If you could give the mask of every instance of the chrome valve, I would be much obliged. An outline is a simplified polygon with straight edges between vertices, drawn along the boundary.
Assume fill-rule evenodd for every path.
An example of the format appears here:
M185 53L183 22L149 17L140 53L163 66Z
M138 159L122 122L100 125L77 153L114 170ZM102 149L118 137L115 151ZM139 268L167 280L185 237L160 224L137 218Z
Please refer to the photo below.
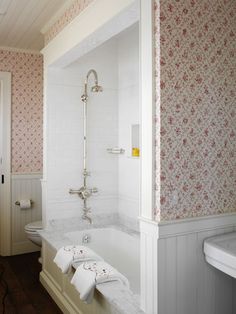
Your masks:
M78 195L82 200L86 200L93 194L97 193L98 191L98 189L96 188L88 188L84 186L79 189L80 190L76 190L70 189L69 192L71 194L78 194Z

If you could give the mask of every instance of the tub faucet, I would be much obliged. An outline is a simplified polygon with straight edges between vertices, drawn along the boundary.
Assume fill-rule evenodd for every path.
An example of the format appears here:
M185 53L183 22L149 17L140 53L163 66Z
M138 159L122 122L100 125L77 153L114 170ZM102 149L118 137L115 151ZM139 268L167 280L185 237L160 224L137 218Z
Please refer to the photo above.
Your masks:
M91 225L92 223L92 218L87 215L87 211L86 213L84 209L84 214L82 215L82 219L87 220Z
M90 208L87 207L87 199L93 194L97 193L98 191L98 189L96 188L87 188L85 184L84 186L77 190L73 189L70 189L69 192L71 194L76 194L82 199L84 204L83 208L83 212L82 219L86 220L91 224L92 224L92 220L90 216L88 216L88 213L90 213Z

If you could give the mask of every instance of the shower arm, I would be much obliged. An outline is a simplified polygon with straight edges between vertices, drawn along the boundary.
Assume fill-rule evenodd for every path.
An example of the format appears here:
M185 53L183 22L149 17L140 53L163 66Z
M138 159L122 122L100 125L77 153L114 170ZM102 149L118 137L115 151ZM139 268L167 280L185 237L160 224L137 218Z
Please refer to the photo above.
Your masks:
M88 89L87 91L88 84L88 80L91 74L95 75L94 76L95 85L97 86L98 84L98 79L97 72L93 69L91 69L87 74L84 84L84 93L81 98L83 99L81 100L86 102L88 98Z

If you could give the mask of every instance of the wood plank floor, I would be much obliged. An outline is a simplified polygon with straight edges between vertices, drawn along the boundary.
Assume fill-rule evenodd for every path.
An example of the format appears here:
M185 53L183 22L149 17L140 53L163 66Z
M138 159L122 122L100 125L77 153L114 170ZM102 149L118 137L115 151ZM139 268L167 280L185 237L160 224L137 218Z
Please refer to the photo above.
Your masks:
M39 273L41 270L41 266L38 262L39 253L31 253L22 255L7 257L0 257L0 280L1 278L1 271L4 266L3 278L7 282L9 290L8 294L5 300L5 314L62 314L60 310L40 283L39 280ZM0 314L4 313L3 309L2 300L5 290L3 286L4 285L3 281L0 281Z

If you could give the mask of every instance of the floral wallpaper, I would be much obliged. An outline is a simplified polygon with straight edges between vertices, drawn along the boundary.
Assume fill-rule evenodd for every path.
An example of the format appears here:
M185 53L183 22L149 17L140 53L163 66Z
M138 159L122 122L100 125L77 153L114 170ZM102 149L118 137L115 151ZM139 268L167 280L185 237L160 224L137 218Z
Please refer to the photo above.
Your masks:
M26 53L4 50L0 50L0 71L11 72L12 76L12 172L17 173L21 173L42 172L42 141L43 109L43 60L42 56L38 54Z
M160 48L160 58L156 57L156 72L160 71L160 84L157 88L157 94L160 89L160 102L157 102L157 106L160 110L160 134L156 134L160 139L160 176L157 176L157 182L160 186L160 204L158 204L155 212L157 219L166 220L231 212L236 210L236 82L236 0L161 0L155 1L156 25L160 24L160 34L155 31L156 41L156 49ZM157 42L157 35L161 37Z
M62 31L64 27L68 24L78 15L92 2L95 0L75 0L73 3L63 14L49 29L44 35L45 45L47 45L56 35Z

